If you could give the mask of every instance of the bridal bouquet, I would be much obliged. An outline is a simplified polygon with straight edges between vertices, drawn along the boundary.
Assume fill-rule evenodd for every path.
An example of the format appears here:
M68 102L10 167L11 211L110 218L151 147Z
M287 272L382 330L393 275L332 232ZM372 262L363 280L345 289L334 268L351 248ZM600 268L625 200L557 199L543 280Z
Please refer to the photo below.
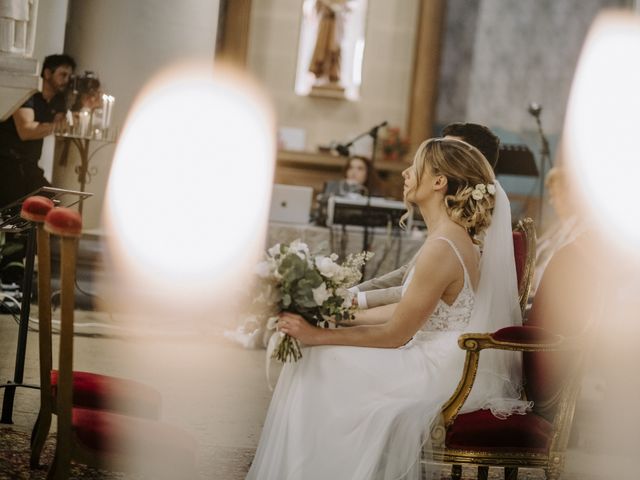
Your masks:
M348 256L344 262L338 263L338 257L335 253L328 256L311 254L307 245L298 239L288 244L276 244L267 251L266 259L257 265L258 285L259 292L253 302L259 307L266 329L272 333L269 350L272 357L283 362L296 361L302 356L300 346L297 340L276 330L279 312L286 311L297 313L313 325L324 328L334 328L337 322L353 319L353 295L347 288L360 281L362 265L374 255L370 251Z

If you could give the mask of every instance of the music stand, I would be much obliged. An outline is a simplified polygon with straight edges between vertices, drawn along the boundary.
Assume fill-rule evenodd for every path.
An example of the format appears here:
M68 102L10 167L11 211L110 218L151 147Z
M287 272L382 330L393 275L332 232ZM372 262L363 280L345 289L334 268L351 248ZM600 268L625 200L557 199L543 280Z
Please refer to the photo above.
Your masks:
M0 211L0 232L13 233L24 233L28 236L25 254L25 262L20 313L20 319L13 381L8 381L5 385L0 385L0 389L5 388L0 423L13 424L12 417L15 392L17 387L31 388L38 389L37 385L24 384L23 382L30 309L35 253L35 229L33 223L24 219L20 215L22 204L26 198L36 195L46 196L52 200L55 206L70 207L93 195L92 193L82 192L51 187L43 187L4 207Z
M495 169L495 174L498 175L502 174L538 177L539 173L534 156L530 149L525 144L504 144L500 146L498 160Z

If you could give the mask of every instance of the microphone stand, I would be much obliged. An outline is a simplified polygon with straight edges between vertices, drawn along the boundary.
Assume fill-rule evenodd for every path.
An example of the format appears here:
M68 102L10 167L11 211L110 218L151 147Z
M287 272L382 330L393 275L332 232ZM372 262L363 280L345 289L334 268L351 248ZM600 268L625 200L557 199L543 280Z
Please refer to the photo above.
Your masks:
M389 123L385 121L362 133L357 136L350 141L346 144L338 144L335 148L338 153L342 156L348 157L350 153L349 149L355 142L362 138L366 136L371 136L373 140L373 149L371 159L371 164L374 164L377 142L378 130Z
M529 112L536 120L537 127L541 142L540 152L541 160L539 187L538 221L540 229L542 226L542 219L543 215L545 179L547 165L553 166L550 156L550 150L549 143L544 133L541 122L540 115L542 108L542 106L536 103L531 103L528 110Z
M364 221L363 244L363 251L367 251L369 247L369 225L370 213L371 191L371 172L367 171L367 200L364 211ZM373 169L375 164L375 158L377 149L378 135L379 128L384 127L387 123L386 121L371 129L368 133L372 138L372 152L371 156L370 169ZM364 263L362 269L362 277L364 280L366 267L366 263Z
M349 156L350 154L349 148L358 140L366 136L370 136L372 139L372 151L370 163L370 168L373 169L375 162L375 157L377 149L378 133L379 129L387 125L387 121L385 121L369 129L371 130L362 133L354 138L346 144L340 144L336 146L336 151L342 156ZM367 199L363 213L363 222L364 226L363 235L363 245L362 250L367 251L369 244L369 225L370 213L371 191L370 184L371 172L367 171ZM366 264L363 264L361 272L364 280Z

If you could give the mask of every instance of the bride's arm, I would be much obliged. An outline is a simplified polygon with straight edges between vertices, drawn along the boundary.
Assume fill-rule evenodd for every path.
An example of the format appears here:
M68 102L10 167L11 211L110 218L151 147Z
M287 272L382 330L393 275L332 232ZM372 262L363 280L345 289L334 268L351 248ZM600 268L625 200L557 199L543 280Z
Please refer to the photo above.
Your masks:
M340 324L348 327L360 325L375 325L387 322L393 315L399 303L394 303L386 305L356 311L354 320L342 323Z
M415 268L414 276L402 300L398 303L390 320L384 323L373 325L363 325L339 329L323 329L312 326L299 316L291 313L283 313L280 318L279 325L280 330L298 339L306 345L345 345L386 348L397 348L407 343L432 313L447 287L457 279L460 274L460 264L450 247L444 242L434 242L430 245L426 244Z

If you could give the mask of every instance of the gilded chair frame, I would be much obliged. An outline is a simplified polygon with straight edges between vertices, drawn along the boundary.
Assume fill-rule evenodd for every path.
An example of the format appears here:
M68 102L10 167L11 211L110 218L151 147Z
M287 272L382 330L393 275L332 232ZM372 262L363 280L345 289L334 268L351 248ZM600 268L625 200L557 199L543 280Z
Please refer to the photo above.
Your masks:
M537 236L534 221L530 217L526 217L518 222L514 231L523 233L526 240L526 255L524 269L522 273L522 280L519 285L519 302L523 318L524 318L533 281L535 269Z
M512 342L496 340L491 334L468 333L460 336L458 344L467 353L461 379L454 393L442 408L441 421L432 427L429 447L425 449L425 456L437 462L452 464L452 476L454 480L460 478L463 464L478 466L478 479L487 479L489 467L503 467L505 479L516 480L519 467L544 469L547 480L555 480L559 478L564 468L566 450L575 411L575 406L580 390L580 383L583 360L587 339L586 333L579 337L569 339L558 335L548 334L544 341L526 342ZM474 450L465 450L446 447L445 443L447 430L453 423L471 392L477 373L481 350L492 349L520 352L557 352L570 351L575 352L575 370L558 394L548 405L536 405L536 412L544 414L553 408L552 423L553 434L547 451L543 453L522 451L518 452L503 452L478 449ZM530 217L519 221L514 231L521 231L526 239L526 256L519 286L519 304L524 315L533 281L536 253L536 234L534 222Z
M490 334L466 334L460 336L459 341L460 348L467 350L467 354L463 371L463 376L455 392L442 409L445 427L448 427L454 420L470 392L474 382L479 360L480 350L488 348L500 348L496 346L512 345L508 350L517 351L524 351L517 348L518 344L509 344L493 340ZM527 248L525 265L522 274L522 280L519 286L519 302L523 316L527 305L534 275L536 252L536 234L534 221L527 217L519 221L514 231L521 231L525 235ZM476 349L470 349L474 341L480 341L481 348ZM547 346L550 350L555 347Z
M426 456L434 461L454 464L452 479L459 478L462 464L470 464L478 466L478 479L487 479L489 466L505 468L505 479L516 479L518 467L535 468L544 469L547 480L557 480L563 471L566 451L580 387L581 372L584 364L585 336L578 339L567 339L558 335L550 335L548 341L536 343L499 341L494 339L491 334L478 334L473 333L461 335L458 342L460 347L467 352L462 378L455 392L442 409L442 422L431 429L431 446ZM445 443L447 428L451 426L471 391L477 373L480 354L483 349L493 349L524 352L550 352L575 351L576 357L575 370L557 397L555 404L556 411L552 423L554 432L547 453L517 452L492 452L480 450L465 450L446 448Z

